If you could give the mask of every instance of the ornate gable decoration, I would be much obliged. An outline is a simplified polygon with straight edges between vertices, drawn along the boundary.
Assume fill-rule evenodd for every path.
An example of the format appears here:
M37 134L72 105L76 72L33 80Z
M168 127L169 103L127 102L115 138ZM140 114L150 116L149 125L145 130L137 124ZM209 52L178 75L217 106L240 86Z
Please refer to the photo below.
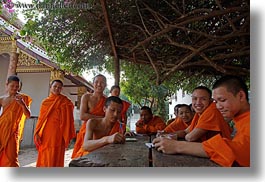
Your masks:
M53 69L52 68L47 66L41 62L37 59L36 59L21 51L18 58L17 71L18 72L49 72Z

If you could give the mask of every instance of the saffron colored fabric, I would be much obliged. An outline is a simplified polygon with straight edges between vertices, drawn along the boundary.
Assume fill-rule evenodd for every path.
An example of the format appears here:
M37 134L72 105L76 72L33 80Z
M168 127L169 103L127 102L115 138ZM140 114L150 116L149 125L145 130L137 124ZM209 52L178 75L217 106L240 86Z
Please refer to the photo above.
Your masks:
M210 158L212 160L224 167L236 166L240 166L249 167L250 165L250 111L248 111L232 119L235 123L236 133L233 139L224 138L219 135L216 136L202 143L204 149Z
M73 111L74 107L70 99L63 95L59 95L49 94L51 95L42 102L42 103L38 120L35 130L34 135L38 134L41 139L41 146L37 147L38 153L38 157L36 167L64 167L64 158L65 150L68 146L71 140L75 137L75 133Z
M83 151L82 147L86 130L86 125L87 121L84 121L82 125L78 134L77 133L76 141L75 143L73 152L71 157L72 159L74 158L81 157L83 152ZM105 104L106 98L105 96L102 96L100 100L94 109L90 111L90 114L98 116L100 116L104 117L105 113L103 110Z
M19 133L21 132L19 127L20 123L25 121L26 117L23 117L23 109L15 100L9 104L5 109L0 117L0 167L19 167L18 157L19 145ZM21 94L24 101L27 106L29 107L31 102L31 98L24 94Z
M223 137L230 138L230 137L232 130L224 119L220 112L216 107L216 103L212 102L201 115L195 114L191 123L189 127L189 131L190 133L193 129L198 128L206 130L210 130L205 134L207 135L202 136L199 141L204 141L216 135L216 132L221 133L219 134Z
M177 117L174 121L169 124L164 130L166 133L170 133L175 132L179 130L185 130L189 125L187 123L183 122L183 121L182 119Z
M143 125L143 127L140 127L136 126L136 132L140 134L146 134L155 133L159 130L164 130L164 129L166 126L165 122L158 116L153 116L153 118L148 123Z

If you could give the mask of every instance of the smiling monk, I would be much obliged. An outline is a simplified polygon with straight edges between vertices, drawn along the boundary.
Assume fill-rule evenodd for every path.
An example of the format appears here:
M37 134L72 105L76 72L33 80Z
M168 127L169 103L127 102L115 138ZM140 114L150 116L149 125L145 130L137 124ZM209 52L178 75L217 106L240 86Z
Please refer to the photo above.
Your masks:
M80 118L83 122L83 123L77 136L74 148L72 155L72 159L78 157L84 156L84 152L82 148L83 143L86 130L86 123L89 119L96 118L103 118L105 114L104 110L103 109L105 102L106 98L103 93L103 92L106 87L106 77L103 75L99 74L94 77L93 82L94 92L92 93L87 93L83 95L81 99L80 114Z
M61 80L54 80L51 84L50 89L50 93L49 97L43 100L40 110L38 121L35 129L34 136L34 141L36 145L38 152L37 167L64 167L64 160L65 150L68 146L71 140L75 137L75 133L73 112L74 106L70 99L65 96L61 94L63 83Z
M0 110L2 113L2 115L0 111L0 167L19 167L18 159L19 141L19 126L22 120L30 117L30 112L29 107L31 100L30 98L23 94L18 93L19 89L19 84L20 80L16 75L8 77L6 85L7 89L7 94L0 97ZM21 117L25 114L25 118Z

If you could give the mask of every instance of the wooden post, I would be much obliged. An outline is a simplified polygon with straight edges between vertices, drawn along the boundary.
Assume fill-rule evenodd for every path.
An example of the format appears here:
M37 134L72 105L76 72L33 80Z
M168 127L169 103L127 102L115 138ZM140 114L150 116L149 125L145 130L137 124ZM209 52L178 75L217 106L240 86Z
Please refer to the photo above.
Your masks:
M12 43L11 53L9 65L8 71L7 78L12 75L16 75L17 74L16 70L18 61L18 57L19 53L17 51L16 40L13 40Z

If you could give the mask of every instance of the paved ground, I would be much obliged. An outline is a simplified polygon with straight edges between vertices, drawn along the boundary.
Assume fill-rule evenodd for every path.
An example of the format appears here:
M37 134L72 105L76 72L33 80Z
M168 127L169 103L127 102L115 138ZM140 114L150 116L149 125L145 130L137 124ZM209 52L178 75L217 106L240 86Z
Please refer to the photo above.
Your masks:
M20 150L19 153L18 160L19 158L20 167L36 167L36 162L38 153L35 148L25 148ZM70 147L65 153L65 160L64 167L69 167L68 164L69 164L71 160L72 150L73 152L73 147Z

